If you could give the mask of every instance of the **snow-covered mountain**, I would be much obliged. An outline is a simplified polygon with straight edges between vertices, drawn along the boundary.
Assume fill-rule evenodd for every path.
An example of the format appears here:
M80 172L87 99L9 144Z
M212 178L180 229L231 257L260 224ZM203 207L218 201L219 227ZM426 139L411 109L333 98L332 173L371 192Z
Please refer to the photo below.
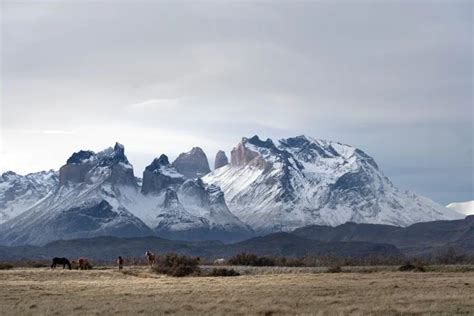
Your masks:
M59 180L58 174L56 171L50 170L30 174L23 176L15 173L11 171L3 173L0 177L0 224L19 215L47 195L48 192L58 184Z
M454 210L458 212L467 216L468 215L474 215L474 200L470 200L472 201L458 202L454 202L447 205L446 207Z
M360 150L348 145L301 136L279 140L276 144L270 138L264 141L256 136L244 139L232 150L229 162L224 152L218 152L214 171L210 172L207 157L199 146L181 155L171 164L165 154L155 159L145 168L142 179L135 177L133 168L125 155L124 147L119 144L97 153L82 150L73 154L60 169L59 173L52 171L20 176L10 172L3 174L0 183L0 244L43 244L53 240L109 235L121 237L156 235L168 238L196 240L215 239L233 241L268 232L286 231L312 224L335 226L349 221L361 223L376 223L403 226L425 221L463 218L461 214L415 194L398 190L384 175L372 158Z
M109 148L101 152L81 151L73 154L59 172L59 184L45 197L29 209L18 216L0 225L0 242L7 244L43 244L52 240L99 236L100 235L127 236L144 236L152 234L151 229L126 209L120 201L122 190L138 190L132 168L125 155L123 146L117 143L114 148Z
M113 147L97 153L90 151L75 152L59 170L59 180L56 174L56 184L43 199L42 195L30 209L0 225L0 244L43 244L53 240L111 235L121 237L131 237L153 235L165 236L170 238L238 240L249 236L254 232L228 211L221 190L211 185L206 185L199 179L188 180L173 167L164 155L152 162L144 171L142 188L138 185L132 167L124 153L124 147L118 143Z
M301 136L279 140L276 145L270 138L264 141L255 136L251 138L245 138L231 151L231 163L222 167L203 177L204 182L221 188L231 211L240 219L258 232L288 231L306 225L315 224L335 226L347 222L388 224L400 226L406 226L413 223L441 219L456 219L462 217L458 213L444 207L426 198L398 190L383 174L373 159L362 151L348 145Z
M144 171L143 178L142 195L134 197L130 194L127 199L127 206L135 214L141 218L161 236L175 239L179 238L200 240L208 239L238 240L253 235L252 229L243 223L229 211L220 188L212 185L206 185L198 178L186 180L185 176L178 171L174 165L170 164L166 155L161 155L160 158L154 160Z

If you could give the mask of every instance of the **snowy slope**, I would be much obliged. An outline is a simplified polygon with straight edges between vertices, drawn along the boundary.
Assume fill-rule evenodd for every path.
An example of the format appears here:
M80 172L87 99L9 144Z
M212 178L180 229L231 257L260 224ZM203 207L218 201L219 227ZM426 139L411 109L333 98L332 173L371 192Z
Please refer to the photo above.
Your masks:
M159 235L169 238L200 239L222 239L228 241L238 240L253 235L253 231L230 212L227 206L221 190L214 186L205 185L200 179L185 180L185 176L178 172L176 168L168 162L168 158L161 154L160 158L156 159L145 169L143 177L143 185L141 189L142 195L132 190L122 193L122 201L131 212L141 219Z
M459 214L423 197L418 196L412 193L399 191L382 173L373 159L362 151L348 145L301 136L281 140L275 145L271 139L264 141L255 136L251 138L244 138L231 153L231 164L220 168L203 177L203 181L220 187L233 214L258 232L287 231L310 224L337 225L350 221L362 223L377 223L404 226L423 221L460 218Z
M124 154L124 147L117 143L114 148L109 148L97 154L89 151L83 151L73 154L66 164L60 170L60 182L49 194L25 212L0 225L0 242L7 244L43 244L53 240L106 235L111 235L123 237L152 235L152 231L138 218L128 211L120 201L121 192L124 188L138 190L132 168Z
M10 172L3 174L0 180L0 244L42 244L54 240L110 235L122 237L156 235L168 238L197 240L210 239L233 241L244 239L258 233L290 230L311 224L338 225L349 221L361 223L375 223L405 226L415 223L440 219L456 219L464 216L428 199L409 192L400 191L387 179L372 158L360 150L344 144L301 136L279 140L276 144L270 138L264 141L256 136L244 139L232 150L229 164L225 164L202 178L195 177L208 163L204 152L197 147L171 164L165 154L155 159L144 171L141 179L135 177L133 169L126 156L122 145L118 144L101 152L81 151L74 153L60 169L59 173L52 171L20 176ZM179 168L187 171L188 175L184 175Z
M22 176L11 171L3 173L0 178L0 224L19 215L32 206L48 194L59 182L58 172L52 170L48 171L43 171Z
M90 151L81 151L74 153L60 169L56 182L49 194L37 198L29 209L0 225L0 244L43 244L53 240L91 237L105 235L124 237L155 235L176 239L219 239L227 241L239 240L253 235L253 231L230 212L219 188L211 185L205 185L200 179L188 180L171 165L165 155L156 159L145 169L141 188L138 184L131 165L126 158L123 145L117 144L113 147L97 153Z
M474 200L470 200L472 201L460 202L456 202L448 204L446 207L454 210L464 215L474 215Z

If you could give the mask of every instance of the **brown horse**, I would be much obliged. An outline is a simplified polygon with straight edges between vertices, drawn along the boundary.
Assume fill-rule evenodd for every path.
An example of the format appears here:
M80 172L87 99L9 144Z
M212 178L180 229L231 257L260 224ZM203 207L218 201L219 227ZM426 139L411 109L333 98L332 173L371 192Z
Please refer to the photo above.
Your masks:
M74 264L78 263L77 264L78 269L83 270L87 270L92 269L92 266L87 258L80 258L76 261L73 261Z
M146 258L147 256L148 263L150 266L150 267L154 264L156 259L156 255L152 252L150 251L146 251L145 254Z

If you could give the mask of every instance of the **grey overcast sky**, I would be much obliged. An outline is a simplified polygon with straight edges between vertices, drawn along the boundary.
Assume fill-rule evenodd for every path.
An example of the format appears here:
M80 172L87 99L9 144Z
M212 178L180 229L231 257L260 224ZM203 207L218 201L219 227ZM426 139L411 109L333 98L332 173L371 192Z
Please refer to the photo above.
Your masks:
M194 146L202 146L212 162L217 149L230 150L242 137L257 134L261 137L275 139L303 134L353 145L373 156L389 178L401 189L408 189L443 203L473 199L473 1L467 1L226 1L9 1L1 0L1 118L0 169L26 173L50 168L58 169L75 150L83 149L100 150L120 141L139 176L153 157L166 153L172 158Z

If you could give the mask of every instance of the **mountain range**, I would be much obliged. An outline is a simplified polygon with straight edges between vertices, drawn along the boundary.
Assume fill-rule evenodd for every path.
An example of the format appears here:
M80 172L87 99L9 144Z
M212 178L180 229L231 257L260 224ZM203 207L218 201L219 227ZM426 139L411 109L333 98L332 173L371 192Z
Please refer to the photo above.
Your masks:
M346 223L335 227L314 225L301 228L289 233L274 233L229 244L218 241L195 241L169 240L153 236L145 237L122 238L106 236L83 239L53 241L43 246L0 246L0 260L21 260L48 259L59 255L74 258L85 256L94 259L114 259L119 255L127 257L142 257L145 250L151 250L159 254L170 252L201 257L208 259L225 258L244 252L265 256L303 257L308 256L360 257L395 257L407 259L414 257L433 258L448 253L453 249L457 255L466 255L472 260L474 253L474 216L469 216L462 220L436 221L415 224L405 227L376 224L368 224Z
M283 139L275 143L270 139L265 140L255 137L243 138L231 152L230 161L222 150L216 154L215 169L211 172L206 154L198 147L180 155L171 163L166 155L160 155L145 168L142 178L137 178L121 143L97 153L87 150L81 150L73 154L58 171L47 171L21 176L11 172L3 173L0 182L0 245L43 245L52 241L100 236L133 237L156 236L170 239L239 241L253 236L277 232L287 232L308 225L324 225L335 226L349 222L406 226L419 222L464 218L459 213L412 193L398 190L382 172L372 157L360 150L348 145L301 136Z

